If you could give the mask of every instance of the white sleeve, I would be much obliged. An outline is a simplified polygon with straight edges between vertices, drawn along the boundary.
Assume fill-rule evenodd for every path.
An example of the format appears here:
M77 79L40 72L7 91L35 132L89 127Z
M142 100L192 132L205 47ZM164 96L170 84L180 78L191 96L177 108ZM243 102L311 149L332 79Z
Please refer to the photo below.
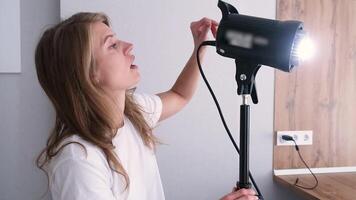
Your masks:
M162 102L159 96L151 94L142 94L134 93L133 96L136 103L140 105L140 106L143 110L143 115L146 120L146 121L151 128L154 128L156 125L161 115L162 111Z
M77 159L69 158L62 161L56 168L53 174L53 179L51 187L53 200L109 200L116 200L112 192L110 185L110 179L107 172L101 170L96 166L89 162L83 159Z

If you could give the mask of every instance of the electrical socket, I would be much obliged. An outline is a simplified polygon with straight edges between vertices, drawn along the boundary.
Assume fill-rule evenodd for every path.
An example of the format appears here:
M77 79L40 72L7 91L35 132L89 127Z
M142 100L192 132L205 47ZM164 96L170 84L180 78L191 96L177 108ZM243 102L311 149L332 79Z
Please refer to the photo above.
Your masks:
M282 139L282 135L287 135L293 137L297 144L298 145L312 145L313 143L313 131L311 130L306 130L304 131L277 131L277 146L290 146L295 145L293 141L286 141Z

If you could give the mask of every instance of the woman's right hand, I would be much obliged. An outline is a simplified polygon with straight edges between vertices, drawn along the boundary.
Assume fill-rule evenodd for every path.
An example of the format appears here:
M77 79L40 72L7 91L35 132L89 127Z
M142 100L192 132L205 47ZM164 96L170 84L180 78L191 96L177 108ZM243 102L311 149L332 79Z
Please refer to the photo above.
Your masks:
M256 196L256 192L254 190L250 189L244 189L244 188L239 190L235 190L235 187L232 192L226 195L219 200L256 200L260 199Z

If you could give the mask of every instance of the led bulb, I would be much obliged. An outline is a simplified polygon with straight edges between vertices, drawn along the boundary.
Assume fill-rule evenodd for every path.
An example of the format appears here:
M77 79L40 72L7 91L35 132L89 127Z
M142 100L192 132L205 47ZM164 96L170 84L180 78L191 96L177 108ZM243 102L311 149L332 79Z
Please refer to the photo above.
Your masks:
M297 46L296 49L296 55L299 59L299 60L303 61L309 59L314 56L315 51L315 47L313 42L309 37L305 36L305 37L301 39L301 40Z
M313 41L302 31L297 34L293 45L291 54L292 58L292 60L299 64L301 62L309 59L314 56L315 51L315 47Z

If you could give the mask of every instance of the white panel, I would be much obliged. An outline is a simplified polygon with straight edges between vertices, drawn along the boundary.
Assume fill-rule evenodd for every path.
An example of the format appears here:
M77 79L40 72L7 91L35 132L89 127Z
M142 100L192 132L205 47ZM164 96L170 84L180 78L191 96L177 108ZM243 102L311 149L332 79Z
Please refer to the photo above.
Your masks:
M316 168L310 168L310 169L314 174L331 173L343 173L356 172L356 167L354 166L347 166L345 167L334 167ZM274 170L274 174L277 176L286 175L291 175L306 174L310 174L310 171L306 168L300 168L298 169L286 169Z
M20 0L0 0L0 45L1 43L0 52L0 73L17 73L21 72L21 48L20 43L21 45L20 30Z

